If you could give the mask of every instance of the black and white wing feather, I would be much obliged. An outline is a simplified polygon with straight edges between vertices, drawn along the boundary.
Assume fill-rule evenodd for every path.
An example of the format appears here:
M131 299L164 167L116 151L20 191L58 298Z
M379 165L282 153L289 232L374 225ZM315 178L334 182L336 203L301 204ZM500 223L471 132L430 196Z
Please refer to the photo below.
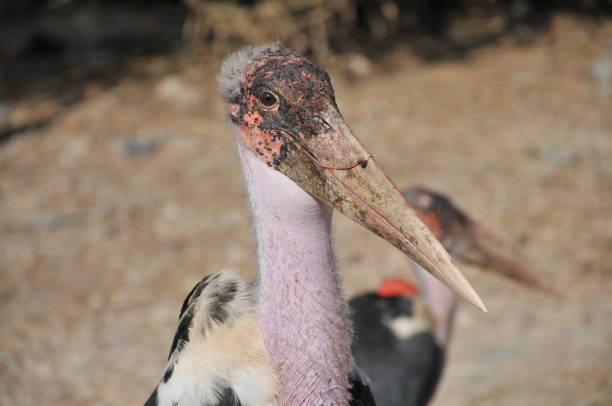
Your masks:
M193 288L182 305L177 329L172 344L167 365L160 382L144 406L273 406L276 389L276 381L255 315L255 304L249 288L241 279L236 270L224 270L203 279Z

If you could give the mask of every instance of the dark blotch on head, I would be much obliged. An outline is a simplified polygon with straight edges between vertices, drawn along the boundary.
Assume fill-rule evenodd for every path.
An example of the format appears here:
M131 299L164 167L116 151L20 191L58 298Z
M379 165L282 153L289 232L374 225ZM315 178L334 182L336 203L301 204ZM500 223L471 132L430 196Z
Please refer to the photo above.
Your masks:
M302 57L287 50L287 52L267 55L258 62L253 70L248 73L249 81L246 88L242 89L242 99L237 97L228 102L239 106L239 117L243 120L257 110L263 119L256 123L259 130L269 131L274 142L280 134L278 130L285 130L308 139L329 131L324 122L316 119L316 114L329 105L336 106L333 90L329 76L324 70ZM273 91L278 97L278 108L270 111L261 110L250 95L255 98ZM279 157L281 161L286 157Z

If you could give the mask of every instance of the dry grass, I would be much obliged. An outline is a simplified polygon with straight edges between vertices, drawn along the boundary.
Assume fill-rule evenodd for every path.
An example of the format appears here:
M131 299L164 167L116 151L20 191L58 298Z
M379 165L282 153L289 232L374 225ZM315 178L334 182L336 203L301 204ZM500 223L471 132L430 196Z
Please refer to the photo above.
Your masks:
M177 72L169 73L170 60L144 61L161 73L146 79L125 79L115 88L90 90L87 97L54 120L48 127L17 137L0 147L0 302L0 405L118 405L142 403L159 380L182 298L203 274L236 265L247 275L253 274L253 245L239 169L214 80L216 65L181 64ZM448 371L436 405L603 405L612 402L612 300L612 101L590 71L593 63L609 54L605 38L612 38L612 25L593 26L560 18L547 38L525 49L506 46L485 49L466 61L421 66L399 50L378 65L375 74L353 83L332 71L340 107L356 133L400 186L419 183L445 191L477 218L521 245L535 268L567 295L560 302L529 292L488 275L467 270L491 311L486 316L464 305L459 318ZM406 273L406 263L399 253L344 218L336 218L337 247L348 295L371 287L384 276ZM13 111L25 111L33 107L24 102Z

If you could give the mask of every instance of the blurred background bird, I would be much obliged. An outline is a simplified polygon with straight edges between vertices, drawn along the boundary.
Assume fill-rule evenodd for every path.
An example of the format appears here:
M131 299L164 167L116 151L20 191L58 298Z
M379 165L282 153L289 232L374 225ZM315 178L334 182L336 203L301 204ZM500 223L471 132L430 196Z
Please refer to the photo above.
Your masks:
M378 405L387 406L424 406L430 402L441 379L451 338L457 305L456 297L450 290L427 274L418 264L410 261L417 283L401 278L385 279L374 292L368 292L354 297L348 302L352 312L355 338L352 347L354 359L371 380L371 388ZM423 187L412 187L403 191L403 195L419 216L455 259L508 278L529 288L554 295L555 291L522 264L521 258L512 247L501 238L482 226L454 204L448 197Z

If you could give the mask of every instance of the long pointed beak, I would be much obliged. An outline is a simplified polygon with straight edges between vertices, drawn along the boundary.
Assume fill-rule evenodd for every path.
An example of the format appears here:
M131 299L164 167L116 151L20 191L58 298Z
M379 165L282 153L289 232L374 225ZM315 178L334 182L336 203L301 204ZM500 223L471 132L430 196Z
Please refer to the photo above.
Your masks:
M373 158L360 143L348 127L335 106L330 106L317 117L325 131L323 133L308 137L285 130L285 134L298 148L281 161L277 168L311 194L386 240L406 254L459 295L483 311L487 311L479 296L458 268L454 265L445 249L409 206L397 188Z
M517 259L521 256L516 254L515 249L501 238L481 226L477 223L472 221L470 225L469 229L465 230L459 235L460 241L451 251L456 258L468 264L478 265L484 269L489 269L527 287L558 297L563 296L552 287L552 286L522 265Z
M430 189L418 186L414 186L402 191L403 195L416 213L453 257L464 263L477 266L515 281L529 288L560 297L562 296L546 281L540 278L526 267L522 265L525 261L515 248L504 239L487 229L456 205L450 198Z

